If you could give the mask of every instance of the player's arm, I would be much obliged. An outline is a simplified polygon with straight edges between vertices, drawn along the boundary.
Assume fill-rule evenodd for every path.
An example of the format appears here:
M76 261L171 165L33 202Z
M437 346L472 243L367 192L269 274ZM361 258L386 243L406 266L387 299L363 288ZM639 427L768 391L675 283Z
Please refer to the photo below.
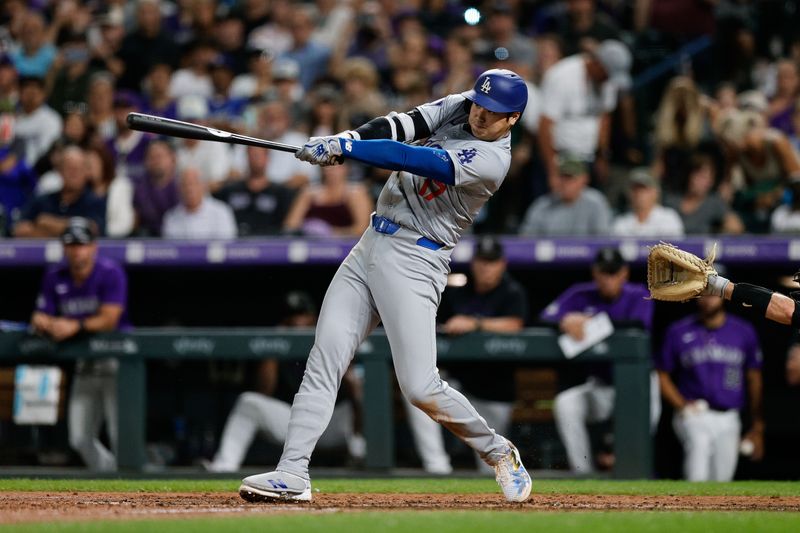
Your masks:
M522 318L517 316L509 316L505 317L479 317L478 330L493 333L515 333L520 331L524 327L524 322Z
M37 334L52 336L52 327L57 315L57 294L55 290L56 279L52 270L50 270L44 275L39 293L36 300L35 309L31 317L31 326Z
M450 185L455 185L455 171L454 164L448 152L439 148L408 145L400 142L389 140L355 140L333 137L328 137L317 140L324 149L328 151L329 157L335 158L342 157L389 170L398 171L405 171ZM304 145L302 151L311 145L311 150L315 150L312 143Z
M761 370L758 368L752 368L746 370L746 375L751 423L750 430L746 433L745 438L751 441L754 445L753 451L750 457L753 461L758 461L763 457L764 449L763 439L764 429L764 423L762 405L762 397L763 383Z
M82 329L89 333L107 332L116 330L123 312L123 306L115 303L104 303L99 308L96 314L88 317L82 321Z
M54 318L51 324L50 332L53 339L59 342L71 338L81 332L93 333L113 331L116 329L123 311L123 306L116 304L102 304L99 308L96 314L81 320L73 318L60 317Z
M516 316L490 317L483 317L470 315L458 314L445 321L442 327L442 331L447 334L456 335L464 334L477 331L492 333L515 333L520 331L524 325L524 321L522 317Z
M344 132L345 135L358 140L364 140L387 139L402 142L412 142L427 138L435 131L444 124L458 116L468 114L471 103L463 95L453 94L429 103L423 104L410 111L400 113L392 112L385 116L375 118L353 131Z
M659 384L662 396L676 411L680 411L686 407L687 401L679 391L672 379L669 373L664 370L658 370Z
M558 324L561 331L579 341L583 340L585 333L585 324L591 317L591 315L580 312L568 312L563 315Z
M274 396L277 387L279 367L277 359L272 358L266 360L259 364L257 371L257 384L258 392L267 396Z
M45 335L51 335L51 327L55 317L46 313L40 311L36 311L32 314L31 321L31 326L34 332Z
M784 295L760 286L743 283L734 283L724 277L716 275L710 275L708 281L708 285L704 293L717 296L721 296L725 299L731 301L737 308L741 307L748 308L760 316L764 316L768 319L782 324L800 327L800 312L796 301Z
M385 116L375 118L353 130L344 133L355 140L367 140L386 139L404 142L410 142L430 137L431 131L422 114L417 108L409 112L401 113L393 112Z
M548 183L550 190L553 190L554 183L550 183L554 180L558 173L556 165L556 154L554 146L553 136L554 120L543 114L540 119L538 134L539 147L541 156L548 176Z

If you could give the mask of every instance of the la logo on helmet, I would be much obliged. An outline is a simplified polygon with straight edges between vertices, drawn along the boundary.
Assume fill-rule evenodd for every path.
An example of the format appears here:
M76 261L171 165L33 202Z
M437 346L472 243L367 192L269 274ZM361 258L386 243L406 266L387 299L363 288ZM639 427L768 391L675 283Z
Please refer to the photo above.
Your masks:
M482 85L481 86L481 91L487 94L489 93L491 89L490 78L486 77Z

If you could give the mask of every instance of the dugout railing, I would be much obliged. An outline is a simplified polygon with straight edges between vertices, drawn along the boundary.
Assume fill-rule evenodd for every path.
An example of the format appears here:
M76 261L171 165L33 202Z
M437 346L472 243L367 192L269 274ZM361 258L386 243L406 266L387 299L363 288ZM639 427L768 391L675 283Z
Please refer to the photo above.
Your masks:
M48 340L21 332L0 332L0 364L53 362L62 363L82 358L116 357L120 362L118 378L119 439L118 462L120 470L141 471L145 465L147 385L146 380L146 360L151 359L177 360L263 359L269 357L284 359L305 359L313 343L313 331L265 328L241 329L141 329L129 334L103 334L58 345ZM575 363L611 362L617 394L613 421L615 456L614 477L624 479L649 478L652 471L652 438L650 432L650 345L648 333L635 329L618 329L613 335L574 359ZM363 343L356 355L365 371L364 429L367 446L366 467L373 469L391 469L394 461L394 434L392 410L393 374L389 344L382 332L376 332ZM436 342L440 361L510 361L551 364L565 362L554 329L531 328L514 335L472 334L461 337L439 337Z

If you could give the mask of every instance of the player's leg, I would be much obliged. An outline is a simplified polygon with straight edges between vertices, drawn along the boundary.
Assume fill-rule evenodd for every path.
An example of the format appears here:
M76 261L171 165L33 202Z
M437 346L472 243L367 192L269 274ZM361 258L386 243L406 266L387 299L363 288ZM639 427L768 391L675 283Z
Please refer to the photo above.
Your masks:
M315 445L329 423L340 384L357 348L379 321L366 280L367 257L375 234L368 230L334 276L323 301L316 329L315 343L310 352L303 380L292 405L289 425L282 456L275 471L246 478L239 491L243 498L253 500L284 498L306 500L311 499L308 466Z
M108 464L113 463L113 456L110 456L110 452L102 446L98 438L102 422L102 398L99 394L95 376L76 374L73 380L68 409L68 431L70 444L78 453L89 468L95 471L102 471Z
M683 445L684 453L684 477L690 481L706 481L710 479L710 468L713 432L709 427L709 421L704 411L700 413L676 413L673 418L673 425L676 435Z
M583 384L567 389L556 395L553 410L555 424L560 437L565 448L570 469L575 472L582 474L588 474L594 471L589 433L586 425L590 415L590 396L591 390L594 386L593 382L588 382Z
M489 426L502 435L507 435L511 427L511 417L513 409L513 405L509 402L494 401L481 399L468 394L464 394L475 408L484 418ZM476 462L478 471L485 473L493 473L493 470L485 461L481 460L480 455L476 453Z
M255 392L245 392L240 395L226 421L220 441L220 446L212 462L207 467L210 471L219 472L232 472L239 469L257 432L261 432L273 442L280 444L284 443L287 431L290 412L290 404Z
M308 465L311 453L317 441L329 423L341 381L358 347L366 336L374 329L379 321L372 298L360 272L345 264L335 277L326 293L317 325L315 343L311 350L302 383L293 403L287 439L278 469L304 477L308 477Z
M411 404L404 395L402 400L407 416L408 425L415 443L415 447L420 458L424 469L427 473L446 475L452 472L450 458L446 451L441 426L436 422L425 412Z
M435 319L441 293L445 286L447 270L447 257L404 240L386 237L375 246L382 265L369 272L369 284L391 348L394 367L401 390L411 403L424 411L479 453L484 460L495 467L497 478L507 498L516 501L527 499L531 485L529 475L522 465L516 448L491 428L464 396L440 378L436 364L436 328Z
M714 438L710 469L710 480L717 481L729 481L733 479L738 461L741 425L738 411L728 411L723 413L713 413L714 423Z
M494 432L463 395L453 389L440 378L436 365L436 348L435 317L438 304L438 296L432 289L432 281L403 275L403 270L409 267L404 265L372 273L370 283L392 352L393 361L400 389L412 404L446 427L485 457L497 460L506 446L505 440ZM396 261L403 263L402 259L386 257L386 263ZM395 275L388 275L395 268L399 270Z
M651 371L650 376L650 404L651 426L651 434L654 435L657 430L661 415L662 409L661 397L659 379L657 371Z
M613 385L608 385L600 379L594 378L591 380L594 385L589 396L590 411L587 420L589 424L611 421L614 411L616 396L616 391ZM597 466L602 469L608 469L612 467L615 461L614 451L607 446L602 446L600 450L596 451L594 457L594 461Z
M108 452L108 457L112 460L106 465L104 465L105 469L112 471L117 469L117 463L119 424L117 372L102 376L102 403L104 411L104 416L111 446L111 451L104 447Z

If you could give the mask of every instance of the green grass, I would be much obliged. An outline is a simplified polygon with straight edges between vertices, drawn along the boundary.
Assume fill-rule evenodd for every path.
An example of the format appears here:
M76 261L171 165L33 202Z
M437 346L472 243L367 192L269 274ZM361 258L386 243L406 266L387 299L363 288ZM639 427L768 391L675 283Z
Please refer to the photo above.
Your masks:
M800 496L800 483L790 482L750 481L727 483L690 483L682 481L557 480L534 480L534 494L601 494L652 495L727 495L750 496ZM159 492L236 492L240 480L232 478L208 480L140 480L0 479L0 491L28 491ZM321 479L312 481L314 488L326 493L495 493L498 489L494 481L488 478L472 479L466 478L406 479L356 479Z
M119 532L132 533L155 531L166 533L189 533L259 531L283 531L293 533L317 532L321 533L382 532L388 533L415 532L456 533L509 531L530 532L584 531L589 529L593 533L671 531L709 533L716 531L743 532L786 532L800 529L800 513L734 512L604 512L536 513L472 511L450 512L375 512L320 514L268 515L245 517L217 517L206 519L166 520L162 521L148 520L71 523L33 524L9 526L2 531L25 533Z

